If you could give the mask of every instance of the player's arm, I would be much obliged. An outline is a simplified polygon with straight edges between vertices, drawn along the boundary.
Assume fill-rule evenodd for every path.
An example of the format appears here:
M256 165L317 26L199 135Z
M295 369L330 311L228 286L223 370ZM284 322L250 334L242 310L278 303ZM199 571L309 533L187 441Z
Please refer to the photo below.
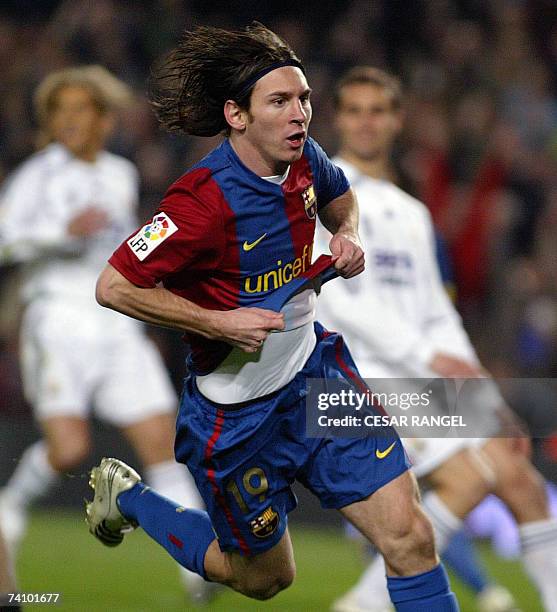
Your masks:
M423 269L424 278L429 296L428 307L427 333L430 341L437 348L428 365L431 370L442 377L451 378L471 378L482 377L487 374L478 362L473 348L465 331L460 317L448 295L443 284L436 255L433 225L429 214L424 210L423 227L425 237L423 242L424 252L421 258Z
M364 254L358 232L358 207L356 198L353 191L350 187L346 192L331 201L319 211L319 217L324 226L331 232L332 236L329 246L332 255L336 258L335 267L343 277L347 278L355 276L364 270Z
M102 272L97 282L96 295L97 301L102 305L144 322L170 328L184 332L192 332L213 340L224 341L247 352L256 352L260 347L262 342L272 330L280 330L284 328L283 315L267 310L255 308L243 308L227 311L216 311L203 308L161 287L145 288L136 286L109 264Z
M482 377L486 375L482 368L471 362L442 351L436 351L428 365L430 369L440 376L447 378L475 378Z
M3 185L0 195L0 263L17 263L32 260L65 246L63 230L56 221L55 216L44 211L44 199L42 193L39 169L25 164L13 174Z
M25 164L4 184L0 197L0 261L5 262L16 263L34 260L47 256L61 254L78 254L84 246L81 239L95 233L107 224L106 214L97 209L89 208L77 214L68 220L51 209L49 199L44 196L45 190L42 166Z
M226 251L226 235L220 199L214 197L211 191L205 191L205 183L198 180L192 188L190 175L186 175L170 187L152 220L118 247L97 282L96 296L100 304L147 323L168 327L183 332L198 334L208 339L223 341L248 352L255 352L270 332L284 329L283 316L274 312L255 308L240 308L232 310L212 310L202 307L164 288L164 279L178 271L186 279L187 275L212 274L220 267Z

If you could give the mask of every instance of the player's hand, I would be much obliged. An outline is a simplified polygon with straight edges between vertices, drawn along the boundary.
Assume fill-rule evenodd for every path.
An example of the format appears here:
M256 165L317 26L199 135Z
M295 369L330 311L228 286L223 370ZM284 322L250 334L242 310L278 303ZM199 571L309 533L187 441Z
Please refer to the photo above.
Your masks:
M340 231L334 234L329 244L330 251L333 256L334 265L340 276L347 278L353 277L363 272L365 265L365 258L361 243L357 234Z
M215 312L216 320L216 337L248 353L255 353L261 349L266 338L274 330L283 330L285 326L284 321L284 315L273 311L259 308L244 308L221 312Z
M433 357L428 365L430 369L439 375L445 378L482 378L486 377L486 372L480 367L461 359L446 353L438 352Z
M108 225L108 216L106 212L98 208L92 206L83 210L71 219L67 227L67 234L73 237L83 238L94 235L103 229Z

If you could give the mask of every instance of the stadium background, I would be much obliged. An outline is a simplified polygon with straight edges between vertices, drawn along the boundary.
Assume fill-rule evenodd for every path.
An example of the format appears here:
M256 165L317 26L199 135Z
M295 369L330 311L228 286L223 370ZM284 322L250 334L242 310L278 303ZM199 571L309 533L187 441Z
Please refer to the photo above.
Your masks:
M149 65L175 42L184 28L197 24L241 26L256 18L286 37L305 63L313 93L314 116L311 131L331 155L335 150L330 91L335 78L351 65L367 63L383 67L403 76L407 98L407 125L396 156L401 185L428 205L452 257L460 312L486 366L500 377L555 377L557 364L557 2L550 0L477 0L294 1L110 0L4 0L0 5L0 182L35 148L35 126L31 105L33 89L48 72L75 64L102 63L132 86L137 94L136 106L120 118L110 149L135 161L142 176L141 216L147 219L169 183L215 144L215 139L176 139L159 131L144 97ZM0 266L0 485L7 479L24 447L38 435L22 396L17 363L18 269ZM557 434L556 398L549 393L533 398L524 382L523 399L517 407L522 415L544 424L549 435L535 442L535 460L549 478L557 481ZM154 334L178 386L183 375L184 348L178 336L155 329ZM84 469L73 474L47 501L48 505L75 505L85 492ZM293 523L338 525L338 517L320 512L315 502L301 490L301 508L292 516ZM99 426L96 430L96 456L106 452L134 459L119 437Z

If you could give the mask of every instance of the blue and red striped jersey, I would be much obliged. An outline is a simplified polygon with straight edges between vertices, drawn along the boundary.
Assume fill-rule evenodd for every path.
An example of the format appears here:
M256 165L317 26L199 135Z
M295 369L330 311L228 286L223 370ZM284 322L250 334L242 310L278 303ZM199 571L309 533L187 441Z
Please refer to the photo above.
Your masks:
M161 283L168 290L205 308L216 310L227 310L245 306L257 306L270 294L304 273L310 267L317 211L347 190L349 185L342 171L333 164L315 141L308 137L301 159L291 164L286 180L279 185L259 177L245 166L235 153L227 139L170 187L151 221L142 227L119 247L108 262L135 285L148 288ZM188 334L195 370L206 373L218 365L230 350L229 345Z

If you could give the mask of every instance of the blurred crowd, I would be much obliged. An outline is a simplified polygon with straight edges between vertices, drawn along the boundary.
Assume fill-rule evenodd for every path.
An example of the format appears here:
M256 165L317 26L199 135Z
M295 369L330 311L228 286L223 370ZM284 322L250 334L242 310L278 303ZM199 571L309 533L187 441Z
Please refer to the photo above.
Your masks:
M176 138L160 132L145 98L150 65L176 42L183 30L196 24L242 26L256 18L286 38L305 63L313 92L314 118L311 131L331 155L336 150L330 93L335 79L353 64L373 64L401 75L406 91L406 129L397 153L400 185L427 204L452 256L459 309L486 365L501 377L550 377L557 374L557 3L553 0L309 0L303 3L288 0L261 2L236 0L205 2L198 0L5 0L0 7L0 184L36 147L36 125L32 110L32 92L48 72L75 64L100 63L131 85L136 93L136 103L122 116L110 149L135 161L142 176L141 216L146 220L169 184L216 143L214 139ZM17 374L17 309L14 300L17 270L5 268L0 271L0 410L16 410L21 397ZM173 335L161 333L158 338L180 378L183 349Z

